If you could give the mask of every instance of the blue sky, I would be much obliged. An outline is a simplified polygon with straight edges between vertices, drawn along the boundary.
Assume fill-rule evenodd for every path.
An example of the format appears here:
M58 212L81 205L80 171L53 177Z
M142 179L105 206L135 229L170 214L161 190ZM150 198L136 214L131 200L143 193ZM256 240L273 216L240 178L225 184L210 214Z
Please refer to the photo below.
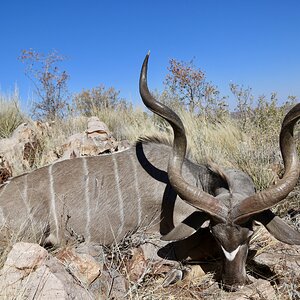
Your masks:
M205 72L208 80L220 88L222 95L230 95L228 84L232 82L252 88L255 95L269 95L274 91L278 93L281 102L285 101L288 95L296 95L300 100L300 0L279 1L275 0L196 0L108 1L84 0L19 1L11 0L0 3L0 86L1 92L7 93L13 90L16 84L19 88L23 103L27 103L33 90L31 84L24 74L24 65L17 59L22 49L32 48L37 51L46 53L54 49L68 58L61 67L70 74L69 88L71 92L78 92L85 88L92 88L102 83L108 87L112 86L121 91L121 96L140 106L141 102L138 93L138 79L142 61L147 51L151 49L151 57L149 63L149 85L151 89L162 90L169 59L173 58L188 61L194 58L194 63Z

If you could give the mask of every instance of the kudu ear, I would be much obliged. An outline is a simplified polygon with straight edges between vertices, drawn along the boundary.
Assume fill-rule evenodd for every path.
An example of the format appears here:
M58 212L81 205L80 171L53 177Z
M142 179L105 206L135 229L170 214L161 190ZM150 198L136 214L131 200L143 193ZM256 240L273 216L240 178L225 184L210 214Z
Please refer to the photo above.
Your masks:
M284 221L269 210L265 210L254 217L254 219L262 223L273 236L278 240L287 244L296 245L300 245L300 232L299 232L284 222Z
M170 231L170 232L165 235L161 237L161 240L166 241L177 241L182 240L190 236L196 232L203 225L205 221L209 220L209 218L207 214L199 211L195 211Z

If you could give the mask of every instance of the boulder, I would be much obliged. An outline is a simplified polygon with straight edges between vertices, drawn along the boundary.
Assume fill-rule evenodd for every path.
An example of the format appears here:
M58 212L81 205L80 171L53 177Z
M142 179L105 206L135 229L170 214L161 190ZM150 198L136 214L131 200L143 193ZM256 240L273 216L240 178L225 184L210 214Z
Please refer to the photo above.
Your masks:
M36 244L20 242L14 245L8 256L6 261L0 272L0 299L50 299L59 299L63 300L68 299L94 299L94 297L67 271L62 263L57 259L53 257L43 248Z
M34 163L36 154L40 146L39 138L43 134L40 128L39 130L35 124L36 123L22 123L17 127L9 138L5 138L0 140L0 157L10 165L11 169L10 168L11 174L16 175L22 173L26 170L30 169Z
M60 160L68 159L83 156L94 156L99 155L105 153L110 153L116 151L118 147L118 144L115 138L113 137L106 124L102 122L96 117L92 117L88 119L87 130L81 133L75 134L69 137L66 143L61 146L63 153Z

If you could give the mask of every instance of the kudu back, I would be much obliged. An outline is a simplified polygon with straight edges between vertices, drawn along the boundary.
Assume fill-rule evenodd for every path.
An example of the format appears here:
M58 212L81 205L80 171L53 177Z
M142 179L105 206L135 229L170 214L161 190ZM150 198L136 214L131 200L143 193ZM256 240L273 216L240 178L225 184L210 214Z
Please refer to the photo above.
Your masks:
M260 222L280 241L290 244L300 244L300 233L293 229L272 213L269 209L286 197L296 184L299 176L299 163L293 136L293 129L300 116L300 103L292 108L283 121L280 136L280 145L285 167L284 176L277 184L264 191L257 193L250 176L238 170L222 169L217 166L197 165L186 158L186 137L184 127L179 117L169 108L155 100L150 93L147 86L147 69L149 54L143 62L140 78L140 93L144 103L149 109L169 122L174 132L174 142L171 146L150 138L139 141L129 149L112 154L93 157L84 157L58 162L12 179L0 187L0 223L1 233L23 236L34 236L35 240L46 246L55 246L71 241L107 244L120 240L129 232L145 226L150 231L159 231L165 241L172 241L176 258L181 259L188 257L195 258L203 249L208 241L213 242L222 255L223 264L222 275L223 283L233 288L248 282L245 266L248 250L249 241L253 233L252 224L255 220Z

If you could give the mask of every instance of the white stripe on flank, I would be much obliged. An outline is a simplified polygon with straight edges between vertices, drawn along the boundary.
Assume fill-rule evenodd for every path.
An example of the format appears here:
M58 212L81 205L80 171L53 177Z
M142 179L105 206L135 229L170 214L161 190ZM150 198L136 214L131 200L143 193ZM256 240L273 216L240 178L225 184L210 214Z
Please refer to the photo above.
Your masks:
M240 244L234 251L230 252L226 251L221 245L221 247L224 253L226 258L230 261L233 261L240 248Z
M0 225L1 227L5 225L6 221L3 209L0 205ZM5 183L1 186L2 190L1 189L0 197L1 197L6 188L9 183L10 182L7 182Z
M7 182L6 182L1 185L1 189L2 189L0 193L0 197L1 197L9 183L11 182L9 181Z
M51 164L49 167L48 171L49 175L50 190L51 210L50 210L55 224L56 230L56 237L57 241L59 241L58 232L59 232L59 228L57 216L56 207L56 200L54 188L54 183L52 171L52 168L54 164ZM51 224L50 225L51 227Z
M114 166L114 172L116 184L118 196L119 206L120 222L120 226L118 230L117 237L120 235L123 230L124 224L124 206L122 194L120 184L120 180L118 170L117 162L114 155L111 155L112 158Z
M3 226L4 228L6 221L3 210L0 206L0 226L2 227Z
M24 186L22 194L21 192L21 197L27 210L28 215L30 216L30 208L28 202L28 183L27 178L28 174L24 175Z
M34 228L33 219L33 213L31 213L31 208L29 203L28 202L28 182L27 178L28 174L27 174L25 175L24 176L24 188L22 194L21 192L21 197L23 201L27 211L28 216L31 222L32 232L33 233L35 232Z
M130 154L130 158L132 162L134 178L134 182L136 193L137 201L137 205L138 221L138 225L142 224L141 223L142 212L141 201L140 191L139 186L139 182L137 174L137 170L136 166L135 161L133 158L132 154Z
M89 175L88 168L86 160L86 158L82 158L83 162L84 178L85 186L84 185L85 192L86 210L87 213L86 218L86 226L85 230L86 232L86 236L85 241L89 242L91 237L90 234L90 206L89 187Z

